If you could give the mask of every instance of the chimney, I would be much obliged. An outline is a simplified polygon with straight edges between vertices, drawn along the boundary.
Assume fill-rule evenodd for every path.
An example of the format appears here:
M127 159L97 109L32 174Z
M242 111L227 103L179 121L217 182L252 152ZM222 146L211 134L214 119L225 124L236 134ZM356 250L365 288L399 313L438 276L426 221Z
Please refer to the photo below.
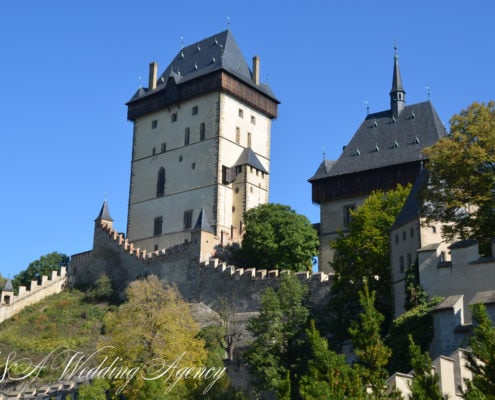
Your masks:
M156 62L152 62L150 63L149 76L149 82L148 87L151 91L152 90L156 89L157 75L157 69L158 67Z
M260 64L260 60L259 56L254 56L253 59L253 77L256 85L259 85L260 81L259 82Z

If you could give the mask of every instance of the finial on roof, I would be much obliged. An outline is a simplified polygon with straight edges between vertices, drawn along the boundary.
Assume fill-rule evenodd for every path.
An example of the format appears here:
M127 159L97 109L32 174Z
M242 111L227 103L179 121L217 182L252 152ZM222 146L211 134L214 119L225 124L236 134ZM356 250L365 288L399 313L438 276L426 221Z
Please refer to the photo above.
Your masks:
M366 106L367 117L369 115L370 107L369 108L369 103L366 99L364 102L364 103Z
M231 25L230 21L230 17L228 16L227 16L227 29L230 30L230 23Z
M325 147L322 147L323 157L323 162L326 158L326 151Z
M405 95L406 93L403 87L400 72L398 59L397 46L395 43L394 48L395 55L394 56L393 79L392 88L390 92L391 111L393 115L399 116L399 115L405 106Z
M139 85L140 90L142 87L142 80L141 76L138 77Z
M428 102L430 99L431 94L430 90L430 86L426 86L425 89L426 87Z
M180 37L181 43L181 49L185 48L184 47L184 37L182 36Z

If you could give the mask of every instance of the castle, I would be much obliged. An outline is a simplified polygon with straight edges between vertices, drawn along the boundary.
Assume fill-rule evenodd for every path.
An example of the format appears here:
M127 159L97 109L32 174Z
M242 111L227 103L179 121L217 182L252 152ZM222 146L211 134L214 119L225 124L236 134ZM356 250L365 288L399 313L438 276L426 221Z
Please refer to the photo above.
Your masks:
M203 326L213 323L224 299L237 311L240 320L245 321L258 313L263 290L278 285L278 277L287 271L240 268L223 263L214 257L218 247L241 242L243 231L243 214L251 208L267 202L269 191L271 122L277 115L279 102L268 85L260 83L260 58L255 56L250 70L231 33L227 30L181 49L160 76L156 62L150 64L148 87L138 89L128 103L128 119L134 123L127 226L126 234L116 232L106 199L95 221L93 249L72 256L67 279L64 270L38 285L33 283L30 291L21 289L17 297L8 282L2 293L0 303L0 321L10 317L22 307L61 290L68 278L70 284L90 285L103 273L111 278L114 289L122 291L130 281L153 274L176 285L183 298L199 310L195 316ZM312 274L306 272L296 273L297 278L309 285L311 306L320 309L328 300L332 278L331 267L332 252L328 244L350 222L350 211L360 205L374 189L388 190L399 184L415 183L411 194L391 231L391 263L396 316L403 312L405 272L417 257L425 289L433 295L452 296L464 294L468 303L472 298L491 303L492 297L484 297L477 292L493 290L492 279L482 279L493 274L493 262L479 262L475 242L461 243L447 248L436 226L423 227L415 196L425 179L422 151L447 133L430 101L406 106L397 52L394 59L390 109L367 115L337 161L324 160L310 179L313 202L320 205L320 272ZM459 297L449 297L435 312L438 340L457 326L465 327L464 316L468 311ZM434 344L437 354L451 354L456 347L440 348ZM473 284L473 270L479 271ZM455 318L449 315L455 309ZM461 346L461 340L452 345Z

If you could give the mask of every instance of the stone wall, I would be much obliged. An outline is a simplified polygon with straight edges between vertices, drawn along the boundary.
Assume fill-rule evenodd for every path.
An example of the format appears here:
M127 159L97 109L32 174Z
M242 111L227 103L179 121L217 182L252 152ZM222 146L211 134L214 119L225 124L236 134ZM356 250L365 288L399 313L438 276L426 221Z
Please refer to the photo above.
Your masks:
M61 292L65 286L66 282L66 267L61 267L60 272L52 271L50 279L46 276L42 276L42 280L40 285L35 279L31 284L29 291L25 286L19 286L19 291L16 297L13 292L2 292L0 299L0 323L16 314L26 307L35 303L50 295Z
M226 301L238 312L259 312L261 295L266 288L278 286L280 275L288 272L275 270L271 271L237 267L225 264L214 258L201 262L199 255L212 254L213 250L211 244L217 242L211 233L199 231L192 232L190 240L179 246L151 253L136 249L121 235L105 224L96 224L93 250L72 256L70 275L71 284L84 286L94 283L102 273L111 278L115 290L123 292L128 284L133 280L155 274L161 279L175 285L185 300L190 303L202 303L218 312L222 301ZM316 308L325 304L329 293L331 281L326 273L316 273L302 272L295 275L309 286L312 303Z

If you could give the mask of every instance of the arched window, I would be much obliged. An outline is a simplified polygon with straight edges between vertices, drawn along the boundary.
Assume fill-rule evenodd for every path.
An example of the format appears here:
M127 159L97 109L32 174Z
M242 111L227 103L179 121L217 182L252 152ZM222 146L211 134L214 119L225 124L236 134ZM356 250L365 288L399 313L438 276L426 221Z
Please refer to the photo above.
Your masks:
M157 191L156 193L157 197L161 197L164 195L165 191L165 185L166 181L165 174L165 170L162 166L162 168L160 168L158 172L157 183Z

